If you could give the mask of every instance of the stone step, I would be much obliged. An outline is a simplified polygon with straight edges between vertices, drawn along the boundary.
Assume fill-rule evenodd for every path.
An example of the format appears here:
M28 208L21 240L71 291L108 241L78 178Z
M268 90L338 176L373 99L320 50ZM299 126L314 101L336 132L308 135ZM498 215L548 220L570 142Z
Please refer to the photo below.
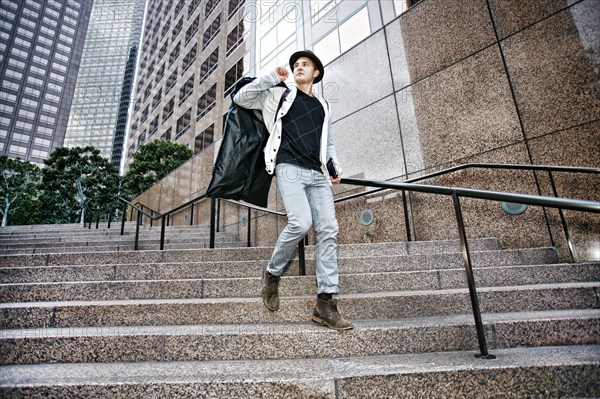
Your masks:
M101 300L205 298L234 297L254 297L260 294L261 286L261 277L235 277L229 278L135 280L78 281L46 283L18 283L0 284L0 302L96 301ZM461 269L350 274L341 273L340 283L344 293L382 292L389 291L451 289L468 287L465 271ZM599 280L600 264L596 263L576 264L493 267L474 270L477 287L505 286L575 282L593 282ZM314 291L316 277L312 276L290 276L282 279L280 286L280 296L293 296L308 295ZM260 270L256 268L256 276L260 276Z
M121 234L96 236L79 234L71 237L50 237L30 238L26 239L22 238L12 240L6 239L0 239L0 250L17 249L23 247L38 247L38 248L58 246L87 246L110 243L132 242L135 237L134 233L129 232L121 236ZM195 232L191 233L181 233L177 234L165 233L165 243L176 243L180 241L191 242L200 239L202 240L210 238L209 232ZM154 232L151 234L140 234L139 239L140 242L160 242L160 232ZM221 238L226 237L230 239L238 236L230 233L216 233L215 238Z
M49 363L175 361L319 358L357 356L373 356L408 353L423 353L449 351L477 351L477 336L472 316L468 315L444 316L446 317L379 320L355 320L355 329L340 333L315 324L212 324L177 326L150 326L40 329L3 331L1 338L0 365ZM600 344L600 310L577 310L490 314L483 315L489 350L505 348L557 345Z
M271 248L260 252L245 248L248 252L237 250L232 252L245 255L255 252L255 260L239 260L194 262L185 261L152 263L162 258L151 258L146 262L118 264L97 264L62 266L32 266L0 267L0 283L51 282L84 281L190 279L232 277L253 277L260 276L270 254ZM369 257L338 257L339 273L367 273L436 270L463 268L462 254L404 255ZM550 249L530 249L522 250L488 251L473 252L471 258L475 268L522 265L551 264L556 261L556 252ZM299 263L296 259L290 262L286 275L299 275ZM315 275L315 261L310 259L305 261L306 275ZM48 255L47 259L54 263L54 255ZM195 252L200 256L208 253L202 252ZM343 247L339 252L345 254ZM35 260L43 260L40 256ZM215 255L213 251L208 254Z
M459 240L446 240L440 241L400 242L394 242L363 244L341 244L340 247L349 252L354 250L364 254L368 251L374 255L399 254L414 254L456 252L461 250ZM125 237L120 235L110 236L92 236L88 237L80 234L72 237L41 238L39 242L40 247L60 244L64 246L71 244L75 246L89 246L96 243L119 242L124 241L128 243L132 239L133 232L128 232ZM472 239L469 244L471 250L499 250L498 240L494 238ZM174 244L181 241L193 243L195 239L204 239L209 238L209 233L193 233L195 234L165 236L165 243ZM160 232L156 232L150 236L140 236L140 242L150 241L157 244L160 240ZM29 245L27 240L17 240L14 245L5 244L7 249L14 247ZM217 233L215 238L226 237L232 238L237 236L230 233ZM312 246L307 246L308 251Z
M111 222L111 226L109 229L107 223L100 223L97 229L95 223L89 229L89 224L84 227L80 224L74 224L66 225L62 224L48 225L28 225L0 227L0 237L4 237L22 234L20 235L59 234L63 235L74 234L81 234L81 232L111 232L116 231L120 232L121 226L121 222ZM210 226L206 225L172 225L165 228L176 232L197 231L209 231ZM160 221L152 226L148 225L142 225L139 227L140 231L161 230ZM136 223L127 221L125 224L125 229L132 230L136 230Z
M26 365L0 366L0 396L17 399L50 397L65 398L85 397L161 399L167 397L221 398L277 398L298 399L397 398L401 392L401 398L468 398L495 399L501 397L541 397L549 398L570 397L600 397L600 346L594 345L496 349L496 360L477 359L469 352L448 352L421 354L399 354L370 357L274 360L96 363Z
M23 246L19 248L6 249L2 250L2 254L9 255L38 254L82 253L134 251L136 241L132 238L123 242L116 242L110 246L105 243L83 243L88 245L65 245L33 246ZM209 238L205 237L188 241L184 240L169 243L165 242L165 249L188 249L209 248ZM243 247L247 244L231 237L227 237L215 236L215 247L232 248ZM160 248L160 240L140 240L138 243L139 250L155 250Z
M271 258L272 247L192 249L124 251L107 254L103 252L36 254L8 255L0 256L0 268L9 267L57 266L90 265L102 265L162 263L203 262L262 260L266 261ZM506 261L500 261L504 264L522 264L553 263L557 262L556 251L552 248L539 248L512 250L481 251L477 248L472 248L473 257L478 257L477 262L487 262L484 258L483 252L496 259L503 258L502 254L506 255ZM339 247L338 258L355 258L362 257L368 266L369 259L393 260L394 256L407 258L407 263L418 263L410 258L418 259L419 253L409 253L403 242L393 247L389 246L387 252L372 252L368 246L352 245ZM447 253L448 259L455 266L458 258L463 265L462 254L457 251L452 253ZM432 247L429 252L425 247L420 249L420 255L445 254L438 252L437 247ZM314 245L306 248L306 259L314 259ZM361 263L357 261L356 266L360 268Z
M30 302L0 303L2 318L1 326L5 329L77 327L188 325L230 323L302 323L309 319L315 300L313 294L308 296L282 297L279 312L268 312L257 294L251 298L140 299L134 300ZM443 316L472 313L468 288L458 289L430 290L343 294L339 304L340 313L351 320L370 319L387 319ZM545 284L502 287L481 287L477 289L482 313L579 309L600 309L597 292L600 288L600 282Z

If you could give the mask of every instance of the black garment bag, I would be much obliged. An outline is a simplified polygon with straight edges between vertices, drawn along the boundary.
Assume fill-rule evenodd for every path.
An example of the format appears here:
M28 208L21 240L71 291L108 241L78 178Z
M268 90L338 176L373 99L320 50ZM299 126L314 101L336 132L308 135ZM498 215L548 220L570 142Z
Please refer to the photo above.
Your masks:
M209 197L240 200L266 208L272 176L266 172L263 151L267 141L269 134L259 111L243 108L232 102L227 114L225 122L222 142L215 163L211 180L206 192ZM239 89L256 78L245 77L238 82L232 94L232 98Z

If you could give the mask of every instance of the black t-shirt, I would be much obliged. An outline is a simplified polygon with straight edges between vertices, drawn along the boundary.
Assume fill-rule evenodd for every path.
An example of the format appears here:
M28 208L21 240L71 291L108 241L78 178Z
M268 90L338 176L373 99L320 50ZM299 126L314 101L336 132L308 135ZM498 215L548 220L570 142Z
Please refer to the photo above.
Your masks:
M288 112L282 119L282 128L283 132L281 144L278 152L276 162L277 164L286 163L293 164L302 167L319 171L321 166L320 155L320 141L325 115L324 109L320 101L316 98L310 96L299 90Z

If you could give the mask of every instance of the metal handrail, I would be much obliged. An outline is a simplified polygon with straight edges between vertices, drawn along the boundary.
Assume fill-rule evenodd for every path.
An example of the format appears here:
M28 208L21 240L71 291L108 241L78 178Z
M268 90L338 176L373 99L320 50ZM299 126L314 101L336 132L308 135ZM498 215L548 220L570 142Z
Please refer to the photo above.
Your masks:
M600 174L600 168L547 165L511 164L479 163L469 163L452 167L418 177L405 180L404 183L411 183L449 174L461 170L473 168L494 169L517 170L544 171L548 172L553 195L558 198L558 194L552 172L586 173L589 174ZM562 208L558 208L561 224L567 243L570 256L573 262L577 262L572 242L564 214ZM402 199L404 211L406 229L407 241L412 241L408 208L406 196L404 191L402 191ZM374 190L352 194L335 200L336 203L341 202L376 193L387 189L385 188L379 188ZM551 238L554 246L553 236Z
M464 197L498 201L506 201L548 207L586 212L600 213L600 202L582 200L548 197L542 196L491 191L420 184L414 183L396 183L388 181L342 178L341 184L355 185L366 187L376 187L382 189L409 191L451 196L453 201L464 264L476 327L480 351L477 357L488 359L494 359L494 355L489 354L487 346L475 283L462 212L460 198Z
M139 244L139 227L141 224L141 216L145 215L152 221L161 219L161 227L160 250L164 249L165 228L168 223L168 217L172 214L177 212L191 205L192 213L190 224L193 224L193 204L209 198L205 193L191 200L164 213L156 211L138 201L134 204L127 200L121 197L116 197L122 202L126 204L124 208L130 207L138 211L138 217L136 225L135 244L133 249L138 250ZM251 210L253 209L279 216L286 216L285 213L243 202L227 199L222 199L211 197L211 212L210 231L209 248L215 248L215 234L218 229L218 222L216 222L217 210L217 201L224 201L248 208L248 228L247 247L251 246L250 235L251 237ZM306 275L304 256L304 241L299 242L299 266L301 275ZM122 221L121 235L124 235L124 227L126 216L125 217L126 210L124 210ZM144 207L150 210L150 214L144 211Z

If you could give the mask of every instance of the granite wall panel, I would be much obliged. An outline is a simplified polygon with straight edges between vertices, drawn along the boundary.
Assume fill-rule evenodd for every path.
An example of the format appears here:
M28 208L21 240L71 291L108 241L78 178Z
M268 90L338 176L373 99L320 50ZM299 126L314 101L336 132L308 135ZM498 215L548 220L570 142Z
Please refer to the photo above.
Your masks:
M525 1L517 3L513 0L488 0L496 28L500 39L503 39L544 19L563 9L567 8L574 1L562 0L547 0Z
M398 126L398 118L395 108L395 101L393 96L389 96L347 117L337 121L333 126L334 140L340 163L344 171L344 176L351 176L362 172L366 178L385 179L396 177L405 173L403 156L402 143Z
M427 0L403 15L399 20L411 82L418 81L493 44L496 40L486 0Z
M498 48L493 46L403 90L398 95L398 103L402 135L419 140L421 156L412 155L416 162L421 157L425 169L437 165L460 160L470 156L514 143L523 139L516 111Z
M600 29L600 2L593 0L582 2L506 39L501 43L526 136L530 138L600 119ZM581 31L588 32L583 37Z

